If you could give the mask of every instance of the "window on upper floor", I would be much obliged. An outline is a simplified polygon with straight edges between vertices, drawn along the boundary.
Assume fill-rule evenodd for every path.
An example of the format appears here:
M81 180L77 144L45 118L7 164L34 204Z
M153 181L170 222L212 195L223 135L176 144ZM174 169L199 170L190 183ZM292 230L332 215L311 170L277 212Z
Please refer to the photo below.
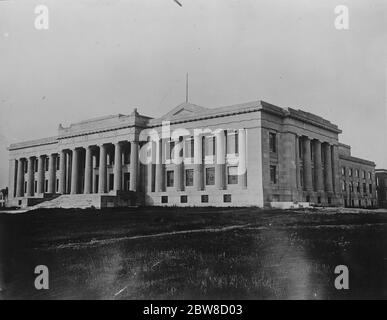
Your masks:
M169 140L168 140L165 145L166 149L166 160L170 160L173 159L174 153L175 141Z
M185 140L185 158L193 158L194 156L194 138L192 135L191 137L187 137Z
M228 129L226 138L227 140L227 154L238 154L238 131L236 130L229 130Z
M207 156L211 156L215 155L215 136L207 136L204 141L205 141L205 155Z
M276 133L270 132L269 133L269 144L270 152L276 153L277 151L277 137Z
M344 166L343 168L342 166L341 171L342 176L346 176L345 175L346 170Z
M348 176L351 177L352 177L353 173L353 169L351 168L349 168L348 172Z

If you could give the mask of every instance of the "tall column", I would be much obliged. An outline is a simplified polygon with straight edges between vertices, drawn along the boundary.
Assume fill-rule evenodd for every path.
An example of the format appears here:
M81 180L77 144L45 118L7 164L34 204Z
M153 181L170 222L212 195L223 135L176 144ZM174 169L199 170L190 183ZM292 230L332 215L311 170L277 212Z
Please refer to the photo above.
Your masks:
M60 171L59 184L59 188L58 193L61 194L65 194L66 192L66 152L63 150L61 150L60 153L60 159L59 157L60 165Z
M130 156L130 186L129 190L131 191L135 191L137 190L138 172L138 141L131 141Z
M219 189L224 189L225 185L225 134L224 130L219 130L216 134L216 154L215 175L215 186Z
M238 136L238 154L239 158L238 169L239 176L238 177L238 183L240 187L244 189L247 188L247 165L246 161L247 153L247 148L246 143L247 145L246 136L246 129L239 129Z
M156 142L156 163L155 184L155 188L156 192L161 192L165 191L165 185L164 181L165 171L164 162L165 156L164 158L165 148L163 145L164 143L165 142L161 139Z
M328 143L324 143L323 146L324 153L325 171L325 190L328 192L332 192L333 190L332 171L332 163L331 148L329 144Z
M332 173L333 189L336 194L338 194L340 193L340 189L339 170L339 163L338 146L336 145L332 145L331 148Z
M106 145L100 145L100 151L99 170L99 177L98 192L101 193L106 193L107 191L107 166L106 168L107 160L107 152Z
M295 156L296 162L296 177L297 189L299 190L301 186L301 177L300 158L300 138L297 134L296 137L295 144L296 158Z
M203 138L203 136L199 134L195 134L194 137L194 186L197 191L203 190L204 185L203 182L203 153L202 155L203 148L202 144Z
M18 160L17 179L17 189L16 196L18 197L22 197L24 194L24 159L20 159Z
M304 174L304 189L307 191L312 191L313 189L312 177L311 156L311 145L310 140L307 136L302 138L303 146L303 154Z
M317 140L313 140L314 152L314 161L315 177L315 181L316 191L319 192L323 192L324 190L324 183L323 176L322 163L321 146L321 142Z
M44 193L44 189L45 177L44 175L45 171L44 167L45 163L45 156L43 155L38 157L38 170L37 189L37 193L40 194Z
M28 160L28 166L27 185L27 196L31 197L34 196L34 164L35 158L33 157L29 157Z
M51 154L49 157L49 174L48 189L48 193L52 194L55 193L56 175L56 154Z
M71 180L71 194L77 194L78 192L78 188L79 168L79 154L78 149L74 148L72 152L72 161Z
M122 188L122 147L119 141L115 145L115 149L114 176L114 190L119 192Z
M92 147L90 146L86 146L85 163L85 175L84 188L84 192L85 194L89 194L92 193L92 166L93 168L92 161Z

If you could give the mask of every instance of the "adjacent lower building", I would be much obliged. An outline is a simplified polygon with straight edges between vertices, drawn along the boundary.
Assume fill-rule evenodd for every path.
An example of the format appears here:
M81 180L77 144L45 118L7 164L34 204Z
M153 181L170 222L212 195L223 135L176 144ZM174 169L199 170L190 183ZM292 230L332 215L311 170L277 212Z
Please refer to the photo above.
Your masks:
M350 147L340 143L338 138L341 131L338 126L316 115L300 110L279 107L263 101L256 101L242 104L217 108L207 108L188 103L181 104L160 118L152 118L139 114L136 109L129 115L113 115L72 124L66 128L59 124L57 136L9 145L9 204L23 206L51 203L52 206L107 207L136 205L155 206L226 206L288 207L304 205L370 207L376 206L375 163L351 156Z
M378 207L383 208L387 208L387 170L385 169L378 169L375 171L377 182L377 191Z

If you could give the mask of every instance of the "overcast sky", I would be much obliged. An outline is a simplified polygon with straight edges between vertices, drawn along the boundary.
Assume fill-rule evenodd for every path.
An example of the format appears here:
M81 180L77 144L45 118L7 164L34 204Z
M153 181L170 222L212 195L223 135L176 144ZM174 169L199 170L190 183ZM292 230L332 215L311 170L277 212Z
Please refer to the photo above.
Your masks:
M10 143L56 135L59 122L65 125L81 120L117 113L129 114L135 106L141 114L158 117L185 100L185 73L190 73L190 102L207 107L215 107L257 100L264 100L283 107L301 108L324 117L338 125L344 131L339 140L351 145L353 155L375 161L378 167L387 167L386 75L387 5L385 0L318 1L308 0L181 0L182 8L172 0L91 0L13 1L0 1L0 187L6 186L8 174L8 155L6 148ZM49 30L36 30L34 26L34 9L39 3L49 7ZM336 30L334 8L341 3L349 8L349 30Z

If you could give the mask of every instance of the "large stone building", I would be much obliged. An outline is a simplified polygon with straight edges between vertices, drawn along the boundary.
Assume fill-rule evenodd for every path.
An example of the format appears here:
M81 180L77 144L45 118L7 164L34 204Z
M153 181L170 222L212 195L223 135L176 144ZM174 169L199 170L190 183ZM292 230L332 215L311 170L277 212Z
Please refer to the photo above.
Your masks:
M102 207L135 205L222 206L272 206L283 207L296 206L301 203L331 206L372 206L376 205L374 162L351 157L349 147L339 143L338 135L342 132L336 125L314 114L289 108L284 109L262 101L257 101L238 105L210 109L187 103L181 104L159 119L141 115L135 110L131 115L117 115L94 119L72 124L68 127L59 126L57 136L14 144L9 147L9 204L23 206L37 205L56 206Z

